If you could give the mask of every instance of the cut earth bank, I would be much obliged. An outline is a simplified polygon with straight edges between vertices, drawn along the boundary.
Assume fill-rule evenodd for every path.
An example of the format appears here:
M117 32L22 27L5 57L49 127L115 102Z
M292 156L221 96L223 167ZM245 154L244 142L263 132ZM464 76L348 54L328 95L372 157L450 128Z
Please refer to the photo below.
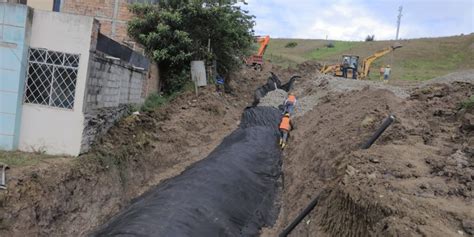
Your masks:
M242 112L254 100L254 90L266 82L270 68L265 68L265 72L261 73L245 69L231 78L230 85L233 90L231 94L217 94L214 85L201 89L197 98L192 91L182 93L168 104L161 107L155 111L127 117L114 126L93 148L91 152L76 158L54 158L41 160L33 165L13 167L8 171L7 191L0 191L0 236L84 236L102 224L130 203L132 199L139 196L154 186L181 173L185 168L207 156L220 142L238 126Z
M179 174L188 166L205 157L237 126L242 111L253 99L253 90L266 81L270 69L284 80L297 73L303 77L294 85L302 107L296 120L298 127L292 134L289 147L283 154L283 184L280 216L275 226L262 231L262 236L276 236L309 202L314 195L321 193L321 203L293 233L294 236L387 235L435 235L443 236L469 232L473 217L468 205L472 202L472 129L472 110L459 110L459 103L473 94L472 71L437 79L438 82L449 81L449 83L424 85L417 89L407 89L370 82L338 79L317 74L318 65L309 63L294 69L285 70L265 68L263 74L245 69L233 80L234 96L215 94L213 88L206 88L197 99L191 92L183 94L166 106L152 113L128 117L113 128L91 153L72 161L66 159L12 170L9 191L1 195L0 235L17 236L31 235L46 236L57 235L82 236L104 222L149 188ZM358 147L376 128L384 117L393 112L397 117L397 121L370 150L360 151ZM468 82L456 83L459 78Z
M319 202L315 209L294 229L290 236L457 236L474 234L474 211L473 207L474 187L474 106L464 106L474 93L474 70L450 74L410 88L403 88L370 81L341 80L322 75L305 76L294 84L302 108L297 112L296 125L283 156L283 186L280 215L275 226L262 230L262 236L276 236L319 194ZM360 145L367 140L389 114L393 114L398 118L369 150L361 150Z

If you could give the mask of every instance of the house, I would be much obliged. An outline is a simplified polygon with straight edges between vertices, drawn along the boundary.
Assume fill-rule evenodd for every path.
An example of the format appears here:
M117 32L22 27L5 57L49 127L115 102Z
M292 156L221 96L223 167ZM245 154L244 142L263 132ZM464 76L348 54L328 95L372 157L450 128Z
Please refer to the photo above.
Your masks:
M76 156L88 150L96 138L107 131L117 119L127 112L127 105L142 103L147 93L147 80L149 61L143 56L101 34L99 21L92 17L34 9L21 4L0 3L0 149L7 150L38 151L54 154Z
M35 9L60 12L94 17L95 19L99 21L101 29L100 33L120 44L125 45L135 51L144 54L143 49L127 35L127 23L134 16L129 10L129 5L136 2L145 3L154 3L159 0L9 0L7 1L26 4ZM158 92L160 87L160 77L158 65L155 63L150 63L147 78L147 95Z

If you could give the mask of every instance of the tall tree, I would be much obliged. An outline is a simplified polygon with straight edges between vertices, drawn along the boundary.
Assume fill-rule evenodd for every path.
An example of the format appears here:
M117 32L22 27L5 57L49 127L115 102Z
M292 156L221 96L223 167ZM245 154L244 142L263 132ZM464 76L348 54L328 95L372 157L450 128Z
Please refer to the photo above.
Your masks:
M191 60L217 60L218 72L226 74L237 68L241 62L242 57L246 55L251 47L253 40L253 17L236 5L237 0L170 0L166 1L160 1L156 4L133 4L130 9L136 15L129 23L128 29L129 35L144 47L146 52L159 64L164 82L164 91L172 92L180 89L189 77L189 64ZM207 50L209 39L211 43L211 51Z

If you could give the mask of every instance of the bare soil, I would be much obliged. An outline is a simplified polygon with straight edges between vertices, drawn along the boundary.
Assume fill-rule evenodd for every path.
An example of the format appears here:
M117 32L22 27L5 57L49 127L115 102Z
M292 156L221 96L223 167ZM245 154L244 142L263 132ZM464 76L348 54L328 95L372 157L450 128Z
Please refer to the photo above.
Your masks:
M474 191L474 113L473 108L461 109L459 104L474 94L474 74L467 76L463 74L453 74L416 88L399 88L395 90L390 86L379 84L360 86L361 83L315 75L300 81L296 89L301 101L314 108L304 110L296 120L297 129L292 132L288 148L284 150L283 167L283 184L280 215L274 227L262 230L262 236L276 236L319 194L320 202L312 212L297 226L290 236L472 236L474 216L473 201ZM397 120L370 149L361 150L360 145L367 140L389 114L396 114ZM345 86L349 90L339 91L340 86ZM465 78L458 82L457 77ZM342 84L334 87L334 83Z
M474 108L462 109L459 104L474 94L474 73L469 71L440 78L431 83L403 85L387 85L377 82L347 80L318 74L320 63L308 62L295 68L285 69L266 64L263 71L244 70L231 77L230 86L235 90L230 94L217 94L214 87L203 88L197 98L192 91L184 93L168 104L153 112L129 116L118 123L93 149L91 153L75 158L50 159L31 166L14 168L9 171L8 191L0 191L0 236L85 236L151 187L179 174L190 165L208 155L238 124L242 110L252 102L255 89L266 82L270 71L276 72L284 84L292 75L299 75L303 78L296 81L294 91L302 107L295 118L296 128L291 134L288 148L284 150L280 214L274 226L262 230L261 236L277 236L315 196L320 195L320 203L297 227L290 236L459 236L474 235L473 189L474 185ZM369 150L360 150L360 146L378 127L389 114L396 114L396 121Z
M168 104L153 112L126 117L110 130L89 153L76 158L60 158L50 159L29 166L15 167L7 172L8 188L5 192L0 189L0 236L84 236L129 204L131 200L163 181L179 174L188 166L205 157L219 144L224 137L237 127L243 109L252 102L254 89L265 83L268 73L262 73L250 70L232 76L229 85L233 89L231 94L217 93L214 86L200 89L198 98L190 91L182 94Z

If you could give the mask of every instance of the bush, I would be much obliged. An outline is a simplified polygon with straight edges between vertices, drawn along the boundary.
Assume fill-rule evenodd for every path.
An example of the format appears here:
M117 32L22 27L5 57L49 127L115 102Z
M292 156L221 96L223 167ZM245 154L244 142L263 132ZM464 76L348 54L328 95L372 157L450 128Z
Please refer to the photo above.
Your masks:
M161 106L167 103L173 99L179 94L177 93L175 93L167 95L160 95L157 93L153 93L148 96L145 101L141 108L141 111L150 112L155 110Z
M375 35L367 35L366 39L364 40L367 42L371 41L375 41Z
M474 108L474 95L471 96L471 97L466 100L462 102L461 103L461 108L466 109Z
M291 41L293 42L288 42L285 46L285 48L293 48L297 46L298 45L297 42Z
M335 46L333 42L329 42L326 46L328 48L334 48Z
M222 74L226 74L240 67L242 58L249 53L253 40L253 32L254 18L235 4L239 1L197 0L193 1L159 1L155 4L131 4L130 11L135 15L128 23L128 34L135 40L142 45L149 56L158 63L162 77L164 93L170 94L182 88L190 76L182 77L183 73L189 75L189 64L193 60L217 61L217 70ZM208 48L209 39L211 43L211 51Z

